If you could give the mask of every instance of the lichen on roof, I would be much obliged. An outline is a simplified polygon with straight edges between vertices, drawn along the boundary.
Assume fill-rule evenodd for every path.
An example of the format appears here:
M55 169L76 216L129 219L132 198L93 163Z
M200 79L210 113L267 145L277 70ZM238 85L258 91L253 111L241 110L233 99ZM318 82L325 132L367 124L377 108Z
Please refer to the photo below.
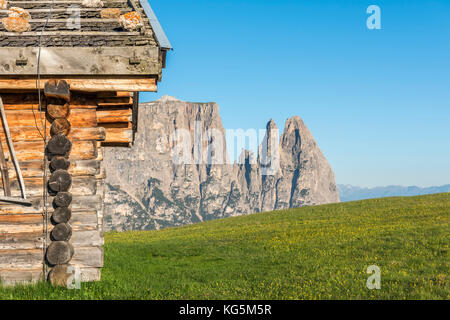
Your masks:
M166 52L169 48L160 46L158 39L161 29L157 22L157 33L152 29L156 19L147 1L143 0L71 0L57 1L39 0L27 1L21 0L0 2L6 9L0 9L0 76L24 75L29 76L35 75L38 62L38 52L40 52L41 74L49 76L58 75L77 75L140 76L153 77L160 80L165 63ZM151 10L151 16L147 15Z
M42 43L42 47L81 47L104 46L110 47L147 46L158 46L151 26L139 1L115 0L84 0L82 1L55 1L49 22L46 26ZM10 32L3 22L0 27L0 47L34 47L39 45L39 36L48 16L51 3L47 1L8 1L8 9L0 9L0 19L10 17L21 17L27 19L30 24L30 30L26 30L20 37L16 34ZM137 21L135 17L143 17ZM119 19L118 15L125 18ZM132 20L126 18L132 16Z

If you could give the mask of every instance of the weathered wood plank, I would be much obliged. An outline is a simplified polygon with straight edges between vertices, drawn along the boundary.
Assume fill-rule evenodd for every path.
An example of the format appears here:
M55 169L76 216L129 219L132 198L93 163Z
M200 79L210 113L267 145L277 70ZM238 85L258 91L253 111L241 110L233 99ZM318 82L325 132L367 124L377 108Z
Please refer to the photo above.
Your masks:
M0 250L0 269L6 269L10 268L19 269L36 269L42 267L43 255L43 250L35 249L31 250Z
M21 227L27 231L21 232L16 232L19 225L12 225L0 224L0 228L4 229L8 226L12 226L16 229L12 229L6 233L0 230L0 250L22 250L43 249L43 241L45 237L43 229L42 220L41 216L41 225L28 225ZM104 243L103 234L97 227L97 222L94 220L94 224L87 226L71 225L73 229L73 234L70 241L74 247L83 247L102 246ZM50 225L49 232L51 232L54 227Z
M42 249L43 245L44 233L40 232L12 233L7 235L0 240L0 250L29 250ZM90 247L101 246L104 244L104 240L101 234L98 230L89 230L77 231L75 230L70 241L74 247Z
M103 267L104 263L103 250L101 247L75 247L75 253L71 261L71 264L84 266L85 267L90 267L99 268Z
M104 242L104 240L101 233L97 230L93 230L77 231L75 230L70 241L73 245L75 248L82 247L98 247L103 246Z
M79 176L77 177L73 177L72 181L72 185L69 191L75 196L80 195L92 195L96 194L97 178L90 176ZM24 178L25 185L26 189L26 193L27 197L37 197L43 195L43 180L40 178ZM21 194L17 180L13 180L15 181L11 181L11 192L13 197L20 197ZM0 184L0 193L3 193L3 188Z
M0 281L2 286L7 287L23 284L26 285L39 282L43 279L42 274L42 268L26 269L19 269L0 269ZM82 267L72 264L68 264L74 268L79 268L81 275L81 282L85 282L100 281L101 277L101 271L99 268L87 267Z
M30 197L29 199L32 203L32 207L29 207L5 203L0 206L0 215L5 214L34 214L43 213L43 201L42 197ZM102 209L102 196L98 194L97 195L85 196L74 196L71 205L72 212L96 211ZM53 199L50 195L49 200L49 213L53 212L52 203Z
M101 279L101 269L97 268L83 267L81 269L80 267L81 277L81 282L89 282L100 281Z
M38 268L17 269L19 268L5 269L0 269L0 284L5 287L13 286L21 284L27 284L39 282L42 278L42 268L36 267ZM93 272L90 272L89 275Z
M97 228L97 211L88 211L86 212L76 212L72 213L72 217L69 223L73 226L74 230L89 230ZM25 215L0 215L0 225L25 225L42 224L43 220L43 216L40 214L29 214ZM9 232L4 227L5 232Z
M70 161L69 173L74 177L81 176L94 176L100 174L100 165L101 165L99 160L79 160L75 161ZM26 178L43 178L43 160L38 160L36 161L32 161L20 162L19 164L21 168L23 177ZM13 167L9 167L9 175L11 179L16 179L16 173Z
M32 249L30 250L0 250L0 269L37 269L42 267L43 257L43 249ZM103 249L100 247L74 247L74 255L70 263L82 267L90 267L99 268L103 267L104 262L103 257Z
M14 221L10 222L7 221L4 216L2 216L3 220L0 224L0 234L3 240L8 237L16 235L16 239L23 239L27 240L31 237L41 237L43 230L43 217L41 214L39 221L35 218L30 220L23 223L18 223ZM89 217L91 221L83 224L75 222L70 221L69 226L70 224L75 232L94 231L99 232L98 227L97 220L95 220L91 217ZM49 225L49 231L53 231L54 225ZM10 215L5 217L9 218L14 215ZM74 215L78 216L80 215L75 213ZM24 216L32 216L30 215L21 215Z
M77 54L73 55L73 48L63 47L43 47L41 51L41 76L62 75L69 79L79 75L93 74L97 76L122 76L129 79L135 77L155 77L160 73L162 65L159 59L160 55L159 48L152 46L110 47L105 46L101 48L93 47L77 47ZM36 73L38 48L34 47L18 48L11 47L2 49L5 55L2 59L2 68L0 68L0 74L5 76L10 75L26 75L30 76ZM140 38L140 33L123 31L103 32L73 30L71 31L45 31L43 36L58 37L71 37L75 36L86 37L106 37L111 36L115 38L128 37ZM0 36L9 37L36 37L40 35L40 31L18 33L10 32L0 32ZM28 60L26 65L16 66L16 59L20 56ZM75 83L71 80L71 90L80 91L78 87L79 83ZM144 57L136 64L130 64L130 60L136 57ZM71 56L71 63L62 63L67 56ZM97 91L110 91L112 90L103 90L99 87ZM113 91L135 91L118 89ZM86 80L93 79L86 77Z
M34 232L14 233L0 233L0 250L26 250L43 248L43 241L44 237L42 225L39 231ZM42 216L41 219L42 222Z

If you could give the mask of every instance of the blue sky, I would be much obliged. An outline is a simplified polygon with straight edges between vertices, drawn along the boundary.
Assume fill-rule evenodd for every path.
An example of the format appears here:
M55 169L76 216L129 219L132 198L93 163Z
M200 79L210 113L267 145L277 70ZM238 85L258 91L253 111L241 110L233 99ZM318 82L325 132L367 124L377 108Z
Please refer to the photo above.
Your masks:
M208 102L213 101L219 103L224 126L228 129L264 128L271 117L283 131L286 119L294 115L302 116L335 171L337 183L362 186L405 185L425 186L450 184L450 0L358 1L341 0L329 1L297 1L279 0L275 1L149 0L175 50L169 54L167 65L158 93L144 93L142 101L152 101L166 94L188 101ZM369 30L366 26L367 15L366 10L369 5L378 5L381 9L382 30Z

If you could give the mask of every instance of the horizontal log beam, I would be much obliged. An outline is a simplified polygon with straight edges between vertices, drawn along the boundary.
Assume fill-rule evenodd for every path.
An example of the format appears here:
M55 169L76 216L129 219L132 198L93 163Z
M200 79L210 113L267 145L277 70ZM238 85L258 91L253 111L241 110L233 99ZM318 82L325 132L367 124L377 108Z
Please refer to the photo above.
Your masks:
M148 92L157 92L157 86L156 79L150 78L141 79L141 78L114 79L112 75L112 79L98 79L90 77L88 78L75 78L61 76L58 78L65 79L70 84L71 90L75 91L94 92L117 91ZM9 79L0 78L0 90L37 90L37 83L36 79ZM43 77L40 85L42 90L44 88L45 80Z
M89 282L100 281L101 279L101 270L100 268L92 267L82 267L80 268L81 278L81 282ZM70 262L69 265L71 265ZM76 267L78 266L73 266Z
M2 285L6 287L19 285L20 284L25 284L36 283L42 280L42 267L35 267L37 268L18 269L20 268L4 269L0 269L0 281Z
M6 110L39 110L39 101L37 92L33 92L25 93L23 91L18 93L1 93L1 95L5 109ZM97 98L94 94L82 93L75 93L71 94L70 109L97 109ZM46 100L42 91L41 105L44 112L46 109Z
M100 165L101 165L99 160L77 160L70 162L69 172L73 177L82 176L97 176L100 172ZM27 161L19 163L24 178L43 178L43 160L37 160L35 161ZM9 175L11 179L16 179L16 175L14 167L9 167Z
M123 129L131 129L132 131L132 123L130 122L117 122L115 123L99 123L99 126L106 128L106 129L110 128Z
M71 218L70 223L74 228L76 230L80 230L84 228L94 229L98 228L98 212L96 211L89 211L85 212L73 212Z
M97 181L96 177L89 176L85 177L81 176L77 177L73 177L71 186L70 191L74 196L79 195L96 195ZM40 178L24 178L24 181L26 189L26 196L30 197L43 196L43 180ZM11 192L13 197L20 197L21 193L17 179L11 182ZM3 191L3 187L0 184L0 195ZM0 200L0 207L3 203Z
M20 269L16 268L6 269L0 269L0 280L3 286L7 287L11 286L15 286L21 284L25 284L36 283L42 280L42 267L38 268L34 268ZM99 281L101 277L101 272L99 268L93 267L82 267L74 265L69 263L69 266L71 266L79 268L81 275L81 282L86 282Z
M101 268L104 264L103 253L103 249L100 247L75 247L75 253L71 261L71 264L86 267Z
M0 250L25 250L42 249L44 244L43 240L45 236L42 232L42 226L41 231L36 233L27 233L21 234L17 233L9 234L6 238L2 240L0 235ZM76 231L72 236L71 242L74 247L81 246L85 247L96 246L101 246L104 244L104 240L101 234L98 230L87 230L85 231Z
M40 222L35 224L0 224L0 234L4 234L10 237L15 234L20 234L35 233L42 232L43 228L42 221L42 217Z
M0 250L0 269L16 268L21 269L36 269L42 267L43 255L43 251L38 249L28 250L17 250L14 249L10 250Z
M0 269L9 269L13 268L20 269L22 268L35 269L42 267L43 253L41 249L33 249L31 250L0 250ZM70 264L81 266L79 267L103 267L103 249L99 247L75 247L75 252Z
M18 161L22 162L23 161L42 160L44 157L44 145L43 141L27 142L22 141L14 143L14 147L17 155ZM72 160L92 160L97 158L97 149L96 145L94 141L77 141L73 143L73 144L70 156ZM6 143L2 140L3 148L8 151Z
M26 242L32 240L40 247L37 248L42 248L42 244L38 244L41 243L44 236L43 229L43 220L41 215L41 220L39 223L31 224L12 224L0 223L0 233L2 235L0 239L0 243L4 244L12 239L13 244L19 243L23 241ZM80 227L81 226L72 226L74 233L88 235L91 239L95 233L100 240L101 233L98 229L97 223L93 225ZM75 243L71 238L71 243L76 244L78 241L82 241L82 237L77 235ZM49 232L51 232L55 226L51 225L49 228Z
M35 232L27 232L20 234L21 233L0 234L0 250L22 250L43 249L43 241L44 237L42 224L41 228Z
M102 141L105 143L131 143L133 138L133 130L131 129L115 128L106 128L106 136L105 140Z
M26 224L36 224L41 223L43 218L42 215L38 214L32 214L28 215L0 215L0 225L5 224L19 224L17 225Z
M97 122L98 124L107 123L112 123L131 122L132 120L132 109L128 108L124 108L126 109L108 110L110 109L101 110L97 110L96 114L97 118Z
M89 211L85 212L73 212L71 217L70 224L73 226L74 230L90 230L97 229L98 226L97 211ZM9 225L29 225L42 224L43 220L43 216L40 214L15 214L13 215L0 215L0 226Z
M76 142L77 141L102 141L106 139L106 132L105 128L101 127L94 127L78 128L72 126L72 127L68 136L69 140ZM10 128L12 138L13 142L26 141L41 141L42 137L39 131L35 127L29 126L15 126ZM4 140L5 138L4 132L0 129L0 139ZM48 138L50 135L50 126L47 126L46 135Z
M26 207L18 205L5 203L1 205L0 211L0 215L25 214L43 214L43 201L42 196L38 197L30 197L29 199L33 205L30 207ZM103 202L102 195L98 194L97 195L85 196L74 196L71 205L72 212L98 211L102 209L102 204ZM50 196L49 201L50 206L48 207L49 212L53 212L52 203L54 197Z
M8 123L11 128L16 127L36 127L36 121L40 130L42 127L41 121L47 120L45 112L40 112L36 110L6 110L6 116ZM75 109L70 112L68 119L72 127L84 128L89 127L97 127L97 117L96 110L92 109L85 110L83 109ZM51 127L51 123L47 121L47 127Z
M131 97L119 97L115 98L100 98L97 100L97 104L99 107L118 106L131 106L133 103L133 98Z
M131 92L99 92L97 93L96 94L97 98L120 98L133 97L133 93Z

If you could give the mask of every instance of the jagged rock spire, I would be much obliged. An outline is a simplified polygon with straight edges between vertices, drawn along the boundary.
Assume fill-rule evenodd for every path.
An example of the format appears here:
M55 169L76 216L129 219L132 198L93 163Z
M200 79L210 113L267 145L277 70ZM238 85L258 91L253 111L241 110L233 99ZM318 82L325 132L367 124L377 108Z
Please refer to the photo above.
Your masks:
M107 229L149 229L186 224L218 218L291 207L338 202L339 198L333 172L310 132L300 117L293 117L287 121L281 138L274 120L270 120L266 127L266 135L256 155L248 150L243 150L238 164L232 164L210 165L203 163L184 165L173 164L171 151L176 144L172 139L176 129L186 129L192 140L198 135L203 136L212 128L225 135L217 103L195 103L183 102L173 97L165 96L156 101L144 104L146 108L139 108L139 126L146 129L139 132L134 147L130 150L108 148L105 152L105 161L107 173L107 183L111 190L107 194ZM190 159L194 159L195 149L189 148ZM207 136L202 143L214 140ZM224 143L223 150L225 154L227 149Z

